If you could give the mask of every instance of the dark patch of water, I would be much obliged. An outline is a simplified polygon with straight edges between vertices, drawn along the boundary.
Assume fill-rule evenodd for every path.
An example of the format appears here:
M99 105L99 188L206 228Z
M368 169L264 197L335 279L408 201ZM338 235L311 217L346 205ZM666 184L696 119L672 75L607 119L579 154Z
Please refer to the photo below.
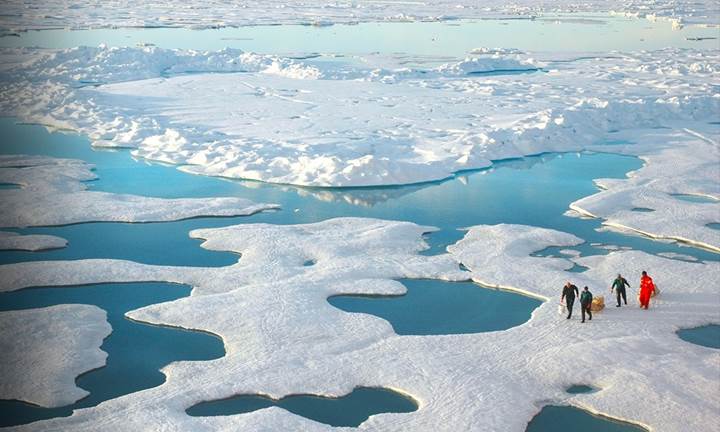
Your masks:
M566 392L572 394L581 394L592 393L598 390L590 386L582 384L576 384L571 386L566 389Z
M720 325L714 324L707 325L693 328L679 330L677 333L680 338L688 342L710 348L720 349Z
M328 298L328 302L334 306L347 312L366 313L378 316L390 322L397 334L404 335L431 335L476 333L503 330L522 324L530 318L533 310L542 303L538 300L516 293L483 287L471 282L449 282L436 280L414 279L404 279L400 281L408 289L405 295L339 295Z
M406 396L388 389L380 388L358 387L348 394L337 398L324 397L315 395L291 395L277 400L261 395L240 395L226 399L200 403L188 409L187 413L192 416L211 416L230 415L246 413L274 406L279 407L298 415L332 426L357 427L372 415L383 413L406 413L416 411L418 407L417 403Z
M569 406L554 406L550 405L543 408L529 423L525 432L569 431L596 432L629 432L648 431L644 428L630 423L620 421L607 417L595 415L581 409Z
M676 199L689 202L700 203L718 203L718 200L711 197L707 196L692 194L673 194L672 196Z

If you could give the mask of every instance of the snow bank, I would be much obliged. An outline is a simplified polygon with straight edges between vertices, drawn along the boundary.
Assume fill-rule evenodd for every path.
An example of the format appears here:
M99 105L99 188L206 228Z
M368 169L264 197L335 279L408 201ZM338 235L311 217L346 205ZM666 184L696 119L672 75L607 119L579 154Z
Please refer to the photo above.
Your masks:
M458 76L496 72L512 72L533 71L538 70L538 66L534 65L531 61L521 61L516 58L494 55L490 57L469 57L458 63L448 64L442 66L438 68L438 72L443 75L454 76Z
M488 18L508 18L531 19L542 13L604 12L608 11L650 19L673 19L678 22L717 23L717 7L712 1L666 0L605 1L597 0L579 2L568 0L550 0L542 2L519 0L508 2L493 0L478 2L467 0L441 0L430 2L384 2L360 0L341 2L330 2L315 0L292 2L285 0L245 0L240 5L219 0L182 2L169 2L155 1L143 2L142 7L129 0L106 2L95 0L74 1L70 4L61 0L37 1L10 0L5 3L0 28L11 30L54 28L172 27L211 28L230 26L282 24L298 24L320 26L380 21L404 22Z
M17 233L11 232L0 231L0 250L13 250L36 251L63 248L67 245L67 240L56 236L48 235L21 235Z
M201 216L228 216L247 215L278 206L270 204L257 204L245 199L226 198L163 199L121 194L114 194L87 190L82 182L94 179L91 165L78 160L16 155L12 156L0 156L0 182L19 184L23 188L0 190L0 199L5 204L0 209L0 227L15 227L59 225L93 221L138 222L169 221ZM48 236L17 238L5 236L4 242L42 242L41 246L66 244L62 240ZM47 209L62 209L62 211L51 211Z
M183 410L197 403L244 393L259 393L278 398L291 394L343 395L357 386L381 386L401 391L415 398L421 407L415 413L375 415L360 426L361 430L491 430L521 431L544 404L571 404L598 413L639 423L659 432L719 427L717 383L720 352L681 341L675 330L716 321L720 294L713 283L720 265L677 261L633 251L618 251L605 256L565 259L527 256L550 245L571 246L582 241L568 234L537 228L509 225L475 227L445 255L428 257L417 254L426 247L421 234L430 229L409 223L348 218L306 225L282 226L255 224L194 231L193 236L207 239L203 247L242 253L240 261L231 267L210 269L172 268L107 260L102 266L94 260L22 263L0 266L3 291L53 280L58 284L120 280L164 280L194 285L192 296L128 312L131 318L147 322L209 331L222 336L228 355L213 361L172 363L163 369L168 381L158 387L120 397L64 417L13 430L40 428L86 430L100 427L124 430L163 428L170 430L328 430L332 428L275 408L234 416L201 418L187 416ZM528 323L502 332L439 336L396 336L387 322L373 315L345 313L328 305L326 298L340 293L399 294L405 289L393 280L401 277L459 279L469 275L456 269L458 260L472 270L472 279L550 299L536 310ZM648 312L635 307L605 309L586 324L558 316L555 302L566 277L602 295L618 271L626 275L634 288L639 270L648 270L663 290ZM594 386L599 392L569 396L564 389L577 382ZM564 271L574 262L590 268L581 275ZM302 266L308 258L317 261L313 266Z
M20 62L13 65L12 51L5 51L4 56L5 64L3 72L17 79L23 78L37 82L49 80L65 83L76 86L81 85L118 82L177 74L210 72L217 73L244 72L261 72L299 78L315 78L320 72L317 68L303 65L289 58L251 53L236 49L227 48L217 51L176 50L153 47L109 47L101 45L97 47L84 46L63 50L18 50ZM32 53L31 57L23 57L28 53ZM28 69L35 72L27 74Z
M107 354L100 349L104 338L110 334L112 329L106 320L106 313L97 306L72 304L54 306L45 308L0 312L0 362L2 378L0 382L0 399L14 399L50 408L71 404L89 394L75 385L75 379L78 375L104 365Z

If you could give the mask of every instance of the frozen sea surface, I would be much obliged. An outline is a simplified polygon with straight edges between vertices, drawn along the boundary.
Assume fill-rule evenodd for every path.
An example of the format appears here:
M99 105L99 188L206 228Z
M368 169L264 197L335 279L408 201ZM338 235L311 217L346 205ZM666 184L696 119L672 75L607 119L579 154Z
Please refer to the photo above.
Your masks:
M364 386L395 389L418 400L417 412L372 415L361 429L402 430L428 428L521 430L544 405L567 404L664 431L717 426L717 353L679 339L676 330L706 324L717 316L717 229L718 190L712 158L717 158L718 52L713 28L685 24L713 22L715 12L705 3L646 1L621 5L586 3L585 11L614 8L649 19L586 15L531 16L549 10L566 12L569 5L555 1L542 11L533 5L461 5L453 15L437 15L438 4L403 5L359 2L318 9L313 2L264 15L276 22L314 25L192 31L184 28L30 32L0 38L2 112L28 121L76 131L88 136L49 134L38 127L2 122L2 153L80 158L97 166L92 176L84 164L72 165L79 176L57 188L108 194L104 211L124 192L171 199L223 197L280 204L280 210L237 217L192 219L158 224L86 223L57 227L10 228L2 237L11 250L0 252L0 287L9 309L95 301L107 310L114 333L107 341L108 365L77 379L92 395L78 404L51 411L3 401L3 414L18 408L22 422L65 415L79 405L91 408L24 428L158 427L199 430L279 428L326 431L327 427L275 407L229 417L188 417L184 410L205 401L258 393L279 400L294 394L340 397ZM543 300L527 322L500 317L491 323L506 331L426 336L399 336L386 318L334 309L326 298L340 295L399 296L405 279L473 280L516 292L502 297L486 291L500 312L523 294ZM212 16L200 23L195 6L178 9L171 20L160 18L164 5L148 4L142 15L128 14L122 1L99 11L92 3L78 2L61 14L41 14L55 2L0 19L23 31L31 18L40 26L77 27L90 8L100 12L81 25L212 27L261 23L265 5L247 3L243 18L228 11L223 22ZM663 289L650 311L605 310L584 326L557 318L553 299L566 278L602 291L618 269L632 273L647 267ZM140 344L158 348L136 378L128 378L138 336L116 343L130 323L137 329L165 331ZM175 343L185 332L146 324L202 330L222 336L225 357L212 335L194 334L211 345L179 353L156 342ZM35 188L19 171L5 171L4 196L24 196ZM185 298L160 303L171 290L162 282L138 296L131 293L149 281L175 282ZM556 412L550 428L576 409L546 407L541 413ZM62 220L57 213L26 220L28 226ZM599 419L584 413L570 423L589 428ZM579 382L597 390L570 396L565 390ZM151 160L181 164L183 170L217 177L192 176ZM580 371L562 367L568 356L588 366ZM606 357L612 347L613 358L628 359L620 369ZM689 379L699 399L690 401L685 390ZM455 20L480 16L521 20ZM272 185L242 178L307 185ZM672 238L704 249L665 243ZM638 393L649 403L642 409L634 400ZM172 362L185 356L210 361ZM30 288L54 284L94 286ZM358 26L329 26L352 20ZM382 21L436 21L377 24ZM661 358L663 367L646 369Z
M595 221L564 217L563 213L572 201L596 192L591 180L600 177L623 177L625 173L641 167L641 161L631 157L597 153L550 154L500 162L493 169L462 173L450 180L411 186L370 188L302 188L188 175L166 165L133 160L127 151L92 150L87 140L74 134L48 133L42 126L16 125L10 118L0 121L1 134L8 138L2 152L38 154L82 159L94 164L98 179L87 183L89 189L115 193L131 193L142 189L144 195L166 198L185 197L234 196L254 201L263 199L280 205L281 211L253 215L247 220L279 224L315 222L335 217L356 216L396 220L411 220L419 224L436 226L441 230L427 235L430 247L426 254L438 254L465 234L460 229L479 223L491 224L509 222L569 230L588 241L577 249L587 254L608 253L590 244L615 244L658 253L669 252L689 254L703 260L717 260L719 255L691 248L596 230L600 225ZM241 218L202 218L159 224L81 224L62 227L29 228L18 231L27 234L53 234L71 241L70 247L40 253L4 252L0 259L5 263L30 260L91 258L95 257L128 259L155 264L202 266L224 266L236 262L239 256L198 248L199 242L186 234L193 229L233 225L247 219ZM139 243L143 244L141 251L135 246Z
M450 57L460 57L477 52L479 47L510 47L516 50L582 52L599 52L659 49L671 46L686 48L714 48L717 44L717 29L698 26L689 26L679 30L674 29L666 22L597 14L593 15L580 15L587 21L577 20L577 14L552 15L536 20L490 20L450 22L364 23L353 26L319 27L296 25L225 28L202 31L185 28L144 28L28 31L11 36L0 36L0 47L26 47L67 48L105 44L109 46L150 46L204 50L216 50L232 48L248 51L304 57L320 56L319 60L332 61L336 54L341 59L349 56L366 55L372 52L399 57L398 61L421 62L426 56L437 61Z
M67 401L58 407L46 408L16 400L12 401L0 400L0 427L27 423L43 419L70 415L73 410L97 405L105 400L162 384L166 378L159 370L170 362L181 360L206 360L222 357L225 353L221 339L213 335L145 324L130 320L125 316L126 312L146 305L169 301L189 295L190 288L186 286L158 283L139 283L135 284L103 284L84 286L32 288L10 293L0 293L0 311L23 310L62 304L94 305L107 312L107 320L113 330L103 342L101 348L107 355L107 361L103 362L94 369L77 377L76 385L84 390L84 397L75 402Z
M180 169L197 174L318 187L358 187L420 183L450 178L463 171L490 167L494 161L548 152L611 151L639 157L649 162L630 179L598 183L607 190L572 204L575 214L602 219L607 228L678 241L714 250L720 248L720 237L712 228L720 201L696 208L677 196L718 196L712 165L696 155L716 153L717 127L711 124L720 106L717 96L717 49L678 48L698 38L670 39L671 48L598 54L477 47L465 55L434 58L405 53L397 54L370 53L347 58L311 54L282 56L231 49L200 51L153 47L84 47L56 50L29 48L4 50L0 89L5 97L1 112L29 121L79 132L90 137L94 147L129 147L136 157L179 165ZM648 183L656 172L672 170L673 182ZM662 32L652 27L647 40L660 41ZM458 22L458 28L475 28L479 23ZM653 209L652 216L632 210L642 208ZM580 23L557 23L560 29ZM362 33L359 27L347 27L349 32Z
M604 1L596 0L580 2L565 0L551 0L539 2L528 0L503 1L487 0L480 2L466 0L410 1L370 1L364 0L329 2L314 0L299 2L289 2L285 0L247 0L239 4L216 0L211 1L167 2L154 1L144 2L140 8L131 0L114 1L110 3L93 0L74 1L71 5L59 0L43 1L11 0L4 4L5 11L0 27L9 30L104 27L173 27L210 28L265 24L300 24L324 27L337 23L354 24L359 22L378 21L406 22L411 21L451 21L461 18L495 18L528 20L540 15L556 12L615 12L638 17L646 17L649 21L666 20L679 28L684 23L716 23L718 15L716 4L711 1L669 0ZM577 22L588 22L581 18Z

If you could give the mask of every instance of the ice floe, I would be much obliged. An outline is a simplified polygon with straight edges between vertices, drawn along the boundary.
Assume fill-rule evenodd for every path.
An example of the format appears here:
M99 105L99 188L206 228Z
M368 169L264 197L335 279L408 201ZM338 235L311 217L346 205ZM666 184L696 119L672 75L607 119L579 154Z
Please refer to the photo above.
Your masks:
M75 379L78 375L104 365L107 354L100 349L104 338L111 334L111 328L106 319L106 312L92 305L69 304L37 309L0 312L0 365L2 369L0 384L0 399L14 399L45 407L57 407L70 404L89 394L75 385Z
M131 1L123 0L109 3L96 0L80 0L69 3L58 0L42 1L9 0L4 5L5 11L0 22L0 28L9 31L52 28L165 27L213 28L228 26L298 24L323 27L335 24L349 24L378 21L405 22L487 18L533 19L540 14L588 12L609 12L651 20L668 19L678 28L684 23L717 23L718 11L712 1L664 0L605 1L601 0L584 1L556 0L539 2L528 0L503 1L489 0L478 2L467 0L442 0L430 2L412 1L374 1L360 0L331 2L316 0L293 2L285 0L245 0L240 5L219 0L182 2L170 2L154 1L144 2L141 8Z
M603 218L608 226L658 238L683 241L711 249L720 246L720 234L707 225L717 222L719 202L699 203L678 201L677 194L700 194L717 198L717 173L712 164L718 160L716 126L711 125L720 110L718 51L675 49L584 57L582 61L568 61L566 56L543 55L540 62L530 53L488 50L467 59L425 69L314 63L310 60L247 53L238 50L202 51L101 47L60 50L22 49L1 51L6 65L0 77L0 112L29 121L84 133L100 147L132 147L134 156L180 165L182 170L199 174L311 186L366 186L416 183L446 178L459 171L488 167L496 160L546 152L593 150L618 152L642 157L648 164L627 180L598 180L605 191L572 204L581 215ZM476 74L543 69L525 76ZM672 168L675 177L655 182ZM657 211L645 214L632 209L643 207Z
M675 240L720 252L720 232L707 226L720 220L720 188L718 163L720 159L720 149L717 135L701 134L690 129L676 131L658 130L641 133L643 159L646 163L642 168L631 173L627 179L599 179L595 181L602 191L576 201L569 206L579 214L602 218L604 225L657 238ZM694 194L716 198L707 202L682 201L674 198L676 194ZM629 131L624 134L634 136Z
M214 198L168 199L153 198L136 195L114 194L88 190L83 182L97 178L91 171L93 166L78 160L16 155L12 156L0 156L0 182L19 184L22 188L0 190L0 198L4 204L0 210L0 227L17 227L59 225L93 221L138 222L168 221L201 216L228 216L249 215L263 210L278 207L271 204L254 203L246 199L234 198ZM58 239L47 236L26 236L18 238L4 235L0 243L25 242L27 248L31 247L64 246Z
M0 231L0 250L13 250L38 251L62 248L67 245L67 240L56 236L48 235L22 235L12 232Z
M192 284L195 288L190 297L129 312L128 317L145 322L209 331L223 338L228 355L215 361L174 363L162 369L168 380L160 386L114 399L64 418L53 419L13 430L47 429L84 430L102 427L124 430L161 427L171 430L327 430L331 428L276 408L223 417L190 417L184 410L200 402L244 394L262 394L278 399L291 394L345 395L358 386L386 387L412 396L420 406L415 413L374 415L359 427L363 430L524 430L528 421L546 404L564 403L662 431L720 427L716 387L720 352L685 343L676 336L676 330L715 321L720 294L713 283L720 268L717 263L691 263L630 251L617 251L605 256L562 258L528 256L550 246L569 247L583 242L573 235L545 229L512 225L472 227L465 238L449 249L450 254L428 257L418 254L426 247L421 235L432 228L401 222L348 218L306 225L282 226L255 224L195 231L192 235L206 239L204 247L243 254L237 265L216 269L171 268L114 261L33 262L0 266L0 280L5 291L53 281L58 284L120 280L164 280ZM456 279L469 276L478 281L548 300L537 309L528 323L505 331L464 335L426 336L397 336L386 321L369 315L345 313L327 304L326 297L339 294L402 294L403 286L392 280L402 277ZM596 296L603 294L618 271L628 276L632 286L640 269L648 270L663 290L647 312L634 307L605 309L584 325L557 315L555 301L566 278L590 287ZM569 397L565 389L580 381L601 391ZM580 275L566 272L575 262L590 268ZM458 260L471 269L471 273L457 271ZM316 261L311 267L302 265L308 258Z

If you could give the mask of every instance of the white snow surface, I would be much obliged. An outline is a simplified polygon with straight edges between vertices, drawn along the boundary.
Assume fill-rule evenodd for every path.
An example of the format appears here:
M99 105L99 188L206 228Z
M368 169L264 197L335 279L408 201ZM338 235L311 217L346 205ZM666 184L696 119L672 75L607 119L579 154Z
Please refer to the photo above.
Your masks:
M43 250L64 248L67 244L67 240L56 236L48 235L22 235L12 232L0 231L0 250L42 251Z
M570 206L577 214L602 218L604 225L626 231L634 232L655 238L676 240L720 253L720 231L710 228L708 224L720 222L720 148L717 134L702 134L691 129L671 131L660 131L628 132L619 134L631 139L641 139L645 150L642 157L646 164L640 169L629 174L628 179L597 179L596 183L602 191L574 202ZM712 198L707 202L690 202L678 200L675 194L692 194ZM632 210L638 208L651 210L642 211Z
M682 202L669 193L695 193L718 198L718 127L714 124L720 112L720 50L669 49L591 57L543 54L539 62L533 54L507 50L481 50L472 57L429 69L398 67L363 67L335 62L320 63L228 49L217 51L172 50L157 48L110 48L102 46L62 50L8 49L1 52L3 71L0 77L0 112L23 120L81 132L91 138L94 146L134 148L134 156L180 165L180 169L197 174L250 179L274 183L329 187L409 184L446 178L459 171L487 167L495 160L540 153L591 150L618 152L642 157L648 165L628 180L598 180L608 190L572 204L581 215L600 217L613 229L633 231L656 238L682 241L713 250L720 248L720 232L706 226L720 219L719 203ZM603 145L608 138L629 138L628 145ZM656 212L642 213L631 210L643 202ZM539 69L519 76L502 72ZM674 176L654 182L672 170Z
M85 260L65 262L30 262L0 266L0 289L7 291L50 282L59 285L116 281L160 280L194 285L191 297L130 311L128 316L139 321L209 331L222 337L228 355L213 361L173 363L162 369L168 380L160 386L107 401L95 407L76 411L70 416L11 429L89 430L106 427L115 430L329 430L333 429L277 408L224 417L190 417L183 411L197 402L256 392L278 398L291 394L308 393L335 396L349 393L356 386L383 386L406 393L419 403L418 412L374 415L359 430L491 430L524 431L528 421L546 404L567 404L644 425L654 431L714 430L720 427L718 379L720 352L681 341L675 330L715 322L720 294L715 283L720 267L717 263L691 263L630 251L571 259L530 257L530 253L552 246L570 247L583 241L569 234L538 228L512 225L476 226L444 256L422 256L422 234L432 228L401 222L348 218L306 225L284 226L257 224L194 231L191 235L207 239L203 247L242 253L240 261L231 267L210 269L161 267L114 260ZM408 277L459 280L469 277L490 285L518 291L549 300L536 309L528 323L505 331L463 335L427 336L397 336L387 322L371 315L347 313L331 307L325 298L341 293L400 294L405 288L393 279ZM557 315L556 306L562 284L569 278L579 286L588 285L597 296L607 289L617 271L630 276L633 287L641 269L647 270L664 289L647 311L634 307L605 309L584 325ZM600 389L592 394L568 395L564 389L579 382ZM582 274L565 272L574 262L590 268ZM458 271L458 261L470 269L471 273ZM308 258L318 261L311 267L301 265Z
M248 215L278 206L270 204L257 204L242 198L197 198L165 199L87 190L83 182L97 178L91 170L92 166L82 161L38 156L8 155L0 157L0 182L22 185L20 189L0 189L0 199L4 204L0 209L0 227L17 227L59 225L95 221L124 222L140 222L169 221L201 216L231 216ZM24 244L23 248L46 248L50 246L64 246L65 242L55 237L45 236L24 236L20 238L6 235L0 236L0 246ZM49 209L62 209L62 211L49 211Z
M332 1L314 0L294 1L280 0L196 1L157 1L117 0L113 1L79 0L68 2L60 0L10 0L4 2L0 28L11 30L58 28L169 27L212 28L228 26L283 24L298 24L324 26L335 24L352 24L360 22L389 21L403 22L487 18L510 18L531 19L540 14L560 12L613 12L652 19L669 19L677 26L683 23L717 23L718 9L714 1L666 0L633 0L629 1L611 0L548 0L540 2L529 0L516 0L509 2L494 0L473 1L467 0L405 1L349 0Z
M105 365L107 354L100 349L104 338L110 334L112 329L106 319L106 312L94 305L68 304L43 308L0 312L0 399L19 400L49 408L68 405L86 396L88 392L75 386L75 378L80 374Z

